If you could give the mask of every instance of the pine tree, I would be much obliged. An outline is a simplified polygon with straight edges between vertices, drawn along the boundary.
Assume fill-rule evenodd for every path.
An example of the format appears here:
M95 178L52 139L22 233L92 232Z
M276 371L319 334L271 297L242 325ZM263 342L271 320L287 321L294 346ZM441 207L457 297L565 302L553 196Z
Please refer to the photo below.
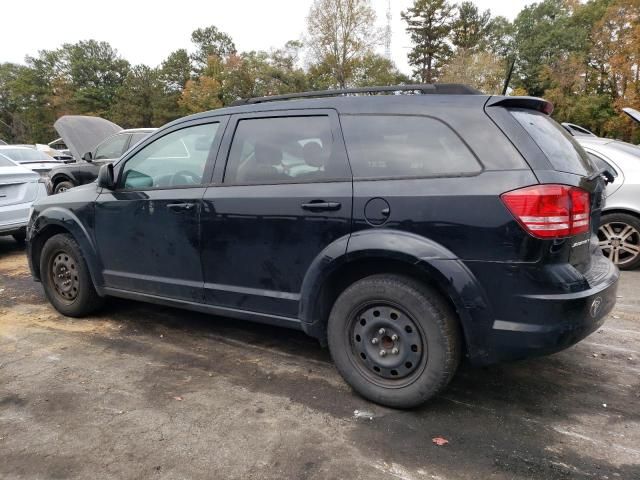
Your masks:
M448 39L451 32L454 18L454 6L444 0L414 0L414 4L406 11L401 13L402 18L407 24L407 30L414 46L408 56L410 65L415 66L413 74L424 83L431 83L437 79L440 68L451 56L453 52Z

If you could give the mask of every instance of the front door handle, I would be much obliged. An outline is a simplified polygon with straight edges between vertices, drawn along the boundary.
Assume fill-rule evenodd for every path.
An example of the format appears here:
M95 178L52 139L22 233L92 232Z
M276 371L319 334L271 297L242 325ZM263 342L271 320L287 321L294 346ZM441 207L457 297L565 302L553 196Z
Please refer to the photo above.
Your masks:
M195 203L190 203L186 202L184 203L179 203L167 204L167 208L175 212L189 211L195 208Z
M341 203L336 202L312 201L314 202L304 203L301 205L302 209L314 212L327 211L338 211L341 207Z

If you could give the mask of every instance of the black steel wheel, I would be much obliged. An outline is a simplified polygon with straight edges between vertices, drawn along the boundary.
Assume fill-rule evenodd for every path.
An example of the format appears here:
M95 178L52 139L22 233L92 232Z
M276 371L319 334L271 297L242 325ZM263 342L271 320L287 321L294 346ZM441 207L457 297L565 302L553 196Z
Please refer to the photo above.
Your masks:
M420 372L427 358L427 349L420 326L412 317L397 306L386 303L379 303L365 306L354 313L348 323L348 333L351 339L351 348L350 353L353 364L365 375L369 376L372 382L385 386L398 388L411 383Z
M460 359L461 337L458 320L454 312L440 294L426 285L408 277L392 274L384 274L367 277L352 284L335 301L328 320L327 339L333 360L344 379L363 397L380 404L398 408L409 408L422 404L444 389L455 373Z
M622 270L629 270L637 268L640 264L640 219L630 215L616 213L604 215L598 233L599 245L604 255L607 257Z
M52 305L62 314L73 317L80 317L89 314L102 306L103 300L97 293L94 286L85 260L80 247L73 237L68 234L57 234L48 239L45 243L40 254L40 276L46 296Z
M52 255L48 274L57 294L62 301L72 302L77 298L80 284L79 280L76 260L68 252L60 251Z

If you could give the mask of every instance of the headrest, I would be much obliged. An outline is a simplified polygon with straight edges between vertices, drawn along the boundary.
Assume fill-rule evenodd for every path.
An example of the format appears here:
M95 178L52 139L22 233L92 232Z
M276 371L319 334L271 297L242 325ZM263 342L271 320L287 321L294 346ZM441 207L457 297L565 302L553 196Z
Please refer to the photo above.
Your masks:
M272 166L281 164L282 160L283 154L281 149L270 144L262 142L258 142L255 146L255 159L257 164L262 165L267 165Z
M314 141L305 144L303 148L303 157L306 164L318 168L323 167L325 162L325 157L323 149L320 144Z

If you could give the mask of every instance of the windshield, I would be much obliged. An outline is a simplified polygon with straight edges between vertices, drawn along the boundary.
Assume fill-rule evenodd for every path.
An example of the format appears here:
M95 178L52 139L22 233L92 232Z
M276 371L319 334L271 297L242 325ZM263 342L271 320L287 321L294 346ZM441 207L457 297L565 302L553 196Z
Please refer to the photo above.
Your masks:
M564 172L582 175L589 175L596 170L584 149L579 145L567 131L548 116L531 110L511 110L512 114L528 133L546 156L556 170Z
M28 148L24 148L6 149L3 148L0 153L15 161L19 163L30 162L46 161L53 162L57 161L51 157L43 152L36 150Z

